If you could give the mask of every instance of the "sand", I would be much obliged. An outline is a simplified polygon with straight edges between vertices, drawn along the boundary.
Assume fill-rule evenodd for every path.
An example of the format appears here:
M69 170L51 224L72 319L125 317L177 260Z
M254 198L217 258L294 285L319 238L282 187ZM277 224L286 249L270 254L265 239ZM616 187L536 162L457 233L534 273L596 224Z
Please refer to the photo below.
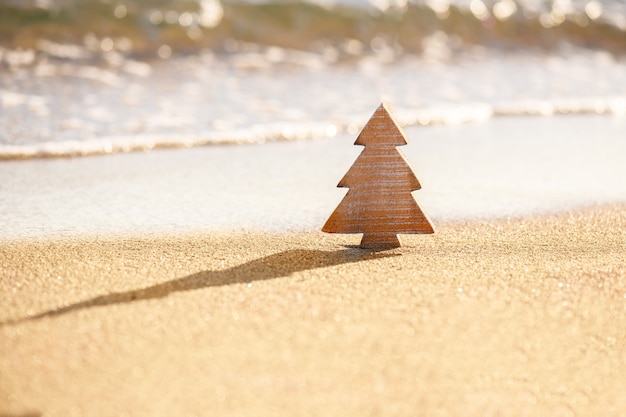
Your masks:
M284 234L257 232L99 239L90 237L4 242L0 249L0 415L5 416L435 416L618 416L626 411L626 264L626 205L611 205L581 211L514 219L437 224L435 236L403 236L404 248L374 253L355 248L360 235Z

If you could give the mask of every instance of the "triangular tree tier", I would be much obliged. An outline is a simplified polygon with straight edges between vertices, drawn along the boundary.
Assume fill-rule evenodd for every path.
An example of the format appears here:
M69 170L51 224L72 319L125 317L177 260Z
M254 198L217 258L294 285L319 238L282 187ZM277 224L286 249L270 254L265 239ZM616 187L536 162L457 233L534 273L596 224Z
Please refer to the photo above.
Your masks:
M408 144L405 135L391 116L385 105L381 104L359 135L355 143L366 147L350 169L339 183L337 187L349 187L349 191L327 221L322 230L329 233L364 233L360 246L364 248L391 248L401 246L397 234L427 234L434 233L433 227L412 196L411 191L420 189L421 185L404 157L396 147Z

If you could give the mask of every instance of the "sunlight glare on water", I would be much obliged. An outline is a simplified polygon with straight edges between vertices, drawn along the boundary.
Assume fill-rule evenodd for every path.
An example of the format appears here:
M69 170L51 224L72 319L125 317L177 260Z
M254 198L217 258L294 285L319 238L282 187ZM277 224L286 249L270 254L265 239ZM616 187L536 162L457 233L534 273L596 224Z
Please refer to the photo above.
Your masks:
M0 66L6 70L0 81L0 124L0 159L46 156L63 156L218 143L260 143L268 141L326 137L360 130L374 103L388 101L403 126L483 122L495 117L520 115L603 114L621 117L626 113L626 62L620 52L626 50L626 35L617 22L626 17L626 6L620 2L598 1L426 0L385 0L366 3L352 0L295 3L195 1L162 3L158 1L114 3L92 3L73 0L36 6L0 0L0 8L19 17L1 22L12 43L0 43ZM19 25L19 18L29 19L34 12L42 15L30 25ZM95 17L116 30L100 31Z

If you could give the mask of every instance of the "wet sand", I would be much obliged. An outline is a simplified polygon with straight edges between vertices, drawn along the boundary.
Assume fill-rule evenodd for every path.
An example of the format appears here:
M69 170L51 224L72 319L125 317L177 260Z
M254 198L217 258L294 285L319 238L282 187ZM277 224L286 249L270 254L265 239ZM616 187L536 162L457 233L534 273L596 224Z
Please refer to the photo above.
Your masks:
M319 230L348 190L335 187L363 150L363 146L353 146L357 133L333 138L240 146L215 146L68 159L41 159L26 161L4 161L0 165L0 241L10 238L33 238L126 235L238 232L256 230L267 232L309 232ZM409 145L398 148L406 155L423 188L413 193L420 206L432 220L439 223L460 220L506 218L585 207L626 202L626 142L624 138L626 119L600 116L564 116L560 117L496 118L487 123L444 126L415 127L406 129Z
M437 223L435 236L403 236L404 248L376 253L357 249L360 235L328 235L316 232L287 234L230 232L102 239L84 237L6 241L0 245L0 415L91 416L306 416L310 415L451 416L598 416L621 415L626 409L626 254L626 205L609 206L518 219Z

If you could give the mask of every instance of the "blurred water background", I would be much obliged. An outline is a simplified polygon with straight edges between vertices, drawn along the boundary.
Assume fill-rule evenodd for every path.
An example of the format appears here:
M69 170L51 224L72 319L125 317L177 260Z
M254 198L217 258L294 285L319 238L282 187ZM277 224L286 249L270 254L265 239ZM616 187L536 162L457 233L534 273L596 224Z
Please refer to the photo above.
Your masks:
M388 102L402 126L481 122L494 117L538 115L552 118L562 114L602 114L612 117L626 116L626 2L615 0L291 0L0 0L0 159L101 154L166 147L182 147L224 143L260 143L268 141L329 137L358 131L382 99Z

